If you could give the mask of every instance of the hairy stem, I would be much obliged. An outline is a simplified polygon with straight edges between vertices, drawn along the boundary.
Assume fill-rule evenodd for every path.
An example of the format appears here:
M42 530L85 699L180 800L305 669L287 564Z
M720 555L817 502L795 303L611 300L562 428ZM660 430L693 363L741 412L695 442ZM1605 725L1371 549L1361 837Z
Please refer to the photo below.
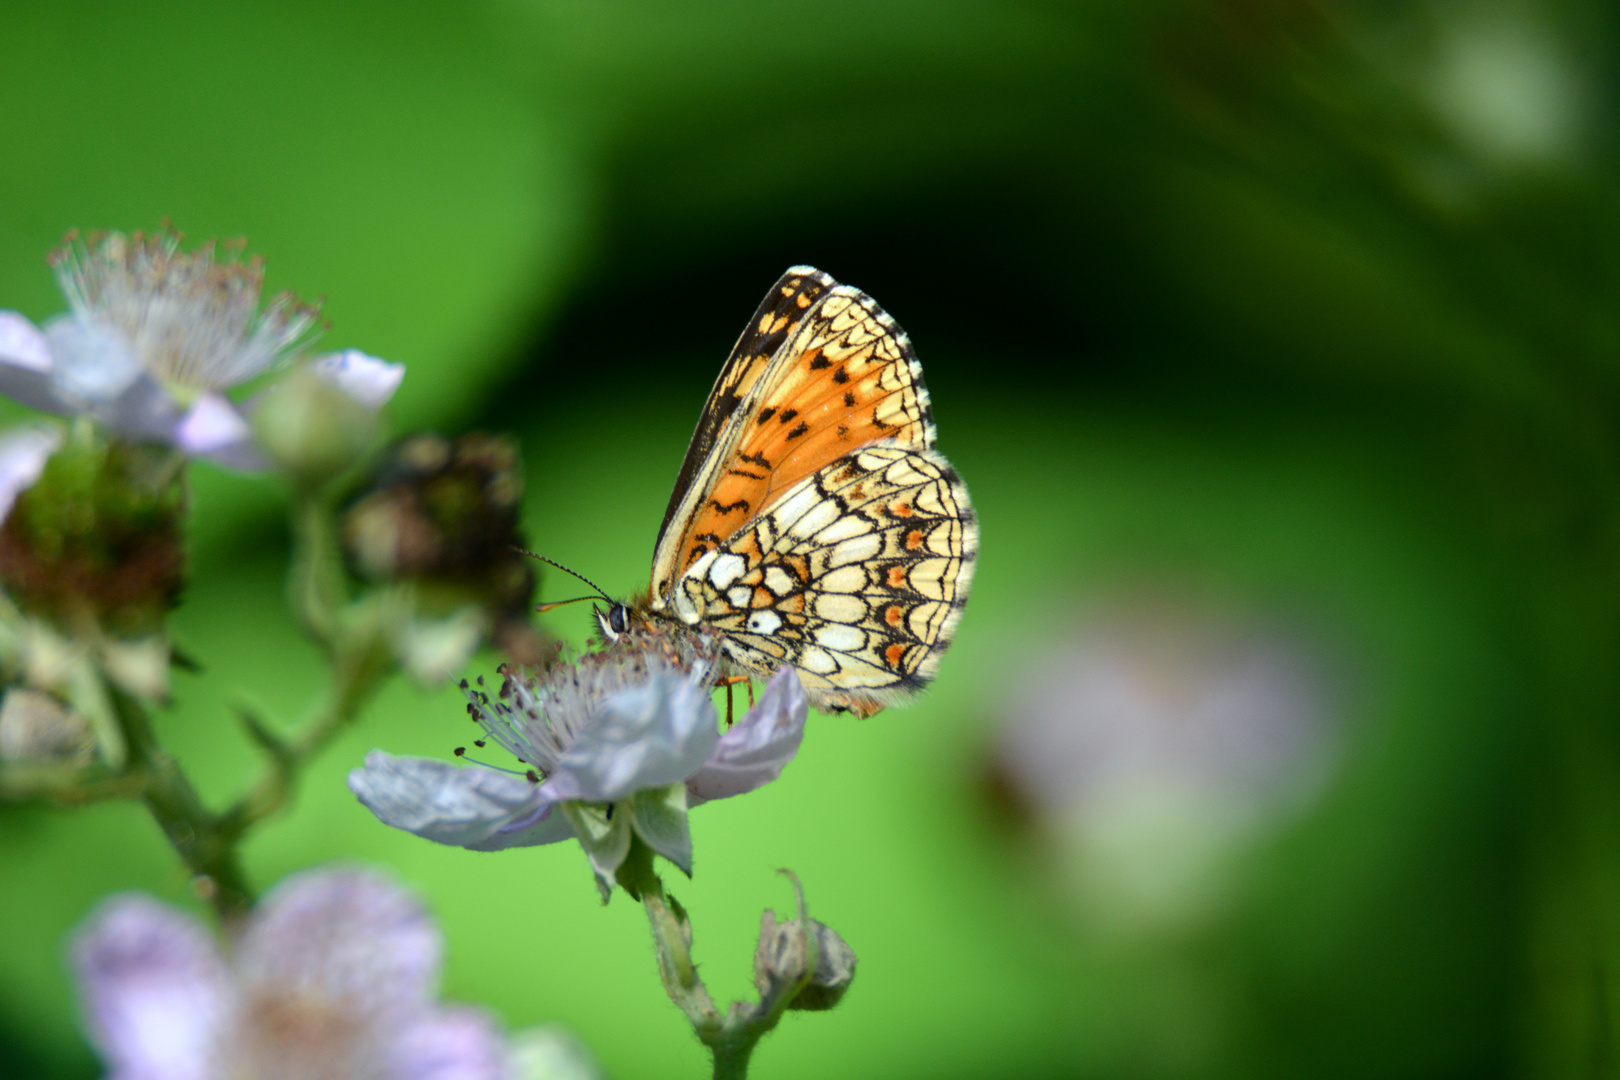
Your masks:
M739 1080L746 1077L752 1053L760 1040L774 1028L795 996L808 983L815 966L813 935L809 935L808 967L803 977L793 983L779 984L764 992L758 1005L735 1001L722 1017L701 979L691 956L692 931L687 913L673 896L669 896L652 868L651 853L639 839L632 840L632 848L618 875L620 883L630 894L641 898L653 935L661 979L672 1001L684 1012L701 1042L711 1051L714 1080ZM801 931L808 934L809 922L801 891L799 899Z

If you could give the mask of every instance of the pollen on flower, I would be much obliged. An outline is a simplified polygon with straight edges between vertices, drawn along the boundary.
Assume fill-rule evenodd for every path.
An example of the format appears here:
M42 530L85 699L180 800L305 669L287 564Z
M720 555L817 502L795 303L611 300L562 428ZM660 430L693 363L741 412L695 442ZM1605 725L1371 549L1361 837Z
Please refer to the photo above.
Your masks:
M264 273L262 257L244 258L241 241L226 242L219 257L212 241L191 252L181 251L182 234L166 227L154 233L95 233L85 240L72 232L48 259L77 320L117 331L148 374L171 386L195 391L227 389L272 368L306 344L319 330L318 305L303 303L288 292L276 295L260 310Z
M475 743L482 748L491 740L523 763L537 767L529 772L539 781L549 776L580 733L588 727L602 704L614 693L646 685L660 674L704 672L703 678L711 679L718 663L718 645L704 637L653 637L631 634L612 649L594 652L525 670L504 663L499 670L502 679L498 692L490 694L480 676L475 685L463 686L471 716L484 730L485 737Z

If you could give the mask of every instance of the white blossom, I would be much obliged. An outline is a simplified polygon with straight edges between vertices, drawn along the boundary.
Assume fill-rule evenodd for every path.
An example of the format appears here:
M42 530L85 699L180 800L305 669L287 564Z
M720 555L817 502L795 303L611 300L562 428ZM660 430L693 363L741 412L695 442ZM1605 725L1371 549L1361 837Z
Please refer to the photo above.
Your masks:
M188 454L236 468L263 468L267 463L253 442L244 406L227 397L227 391L294 359L318 332L318 310L284 293L260 306L264 270L259 259L243 260L233 247L219 258L212 243L186 253L176 232L165 230L150 235L109 233L86 242L71 240L51 258L70 310L38 327L17 312L0 311L0 392L30 407L62 415L89 415L122 436L171 444ZM403 376L403 368L350 350L312 359L311 369L373 411L389 399Z

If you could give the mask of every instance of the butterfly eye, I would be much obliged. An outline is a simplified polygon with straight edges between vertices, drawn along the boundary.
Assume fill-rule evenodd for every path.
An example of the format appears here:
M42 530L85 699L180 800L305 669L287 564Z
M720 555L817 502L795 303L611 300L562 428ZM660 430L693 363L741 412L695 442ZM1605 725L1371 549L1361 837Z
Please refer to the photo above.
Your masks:
M610 609L608 616L608 627L614 635L625 633L628 623L628 608L622 604L614 604Z

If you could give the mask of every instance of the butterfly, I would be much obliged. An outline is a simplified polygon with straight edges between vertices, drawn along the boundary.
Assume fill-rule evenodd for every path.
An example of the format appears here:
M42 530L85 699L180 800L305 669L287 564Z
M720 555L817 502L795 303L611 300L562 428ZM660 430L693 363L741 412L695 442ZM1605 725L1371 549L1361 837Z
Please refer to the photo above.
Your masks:
M920 368L907 335L869 296L807 265L790 268L768 293L729 355L703 408L658 533L648 591L632 601L596 609L604 639L614 641L632 627L704 631L718 636L725 669L737 677L767 677L784 662L793 665L812 705L865 717L909 699L933 679L960 620L978 556L978 529L966 488L947 460L934 449L936 430Z

